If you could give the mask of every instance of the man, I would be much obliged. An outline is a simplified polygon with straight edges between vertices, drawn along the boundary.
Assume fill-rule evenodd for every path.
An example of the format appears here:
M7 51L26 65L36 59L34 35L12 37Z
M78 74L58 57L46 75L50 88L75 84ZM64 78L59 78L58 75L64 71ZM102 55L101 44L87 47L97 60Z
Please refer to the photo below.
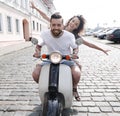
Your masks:
M78 48L78 47L75 42L75 38L73 34L67 31L63 30L63 21L62 17L58 14L54 14L51 16L50 23L50 29L45 31L41 33L41 39L37 41L39 41L35 51L36 51L34 55L35 57L39 57L41 51L41 47L45 44L48 50L48 54L50 54L52 52L59 51L61 54L66 55L66 54L69 55L71 54L71 48L73 49L74 57L77 58ZM77 101L81 101L80 100L77 90L77 85L80 79L80 70L79 68L74 61L64 61L63 64L65 64L71 67L71 70L73 78L73 89L74 95ZM41 67L40 63L39 66L38 64L32 74L34 80L38 83L40 73L42 65Z

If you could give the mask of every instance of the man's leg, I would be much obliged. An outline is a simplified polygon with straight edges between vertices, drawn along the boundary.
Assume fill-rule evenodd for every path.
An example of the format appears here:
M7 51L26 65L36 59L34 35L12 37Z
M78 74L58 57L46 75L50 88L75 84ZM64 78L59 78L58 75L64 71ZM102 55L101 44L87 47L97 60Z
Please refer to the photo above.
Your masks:
M79 67L81 71L82 70L82 66L80 62L79 63L79 59L74 59L74 60Z
M39 77L41 69L41 68L40 64L37 64L35 69L34 70L32 74L34 80L37 84L39 81Z
M75 62L76 61L66 61L68 60L64 61L61 63L67 65L71 67L71 69L73 80L73 87L76 88L77 88L77 85L80 79L81 73L81 71L79 67Z

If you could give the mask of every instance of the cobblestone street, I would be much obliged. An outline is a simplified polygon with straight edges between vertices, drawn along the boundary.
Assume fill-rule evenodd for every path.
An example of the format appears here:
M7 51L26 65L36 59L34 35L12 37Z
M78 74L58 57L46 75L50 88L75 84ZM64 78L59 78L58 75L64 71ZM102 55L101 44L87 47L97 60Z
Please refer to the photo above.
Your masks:
M110 49L109 55L106 55L100 51L95 50L87 47L83 45L80 46L80 51L79 55L82 66L82 74L81 79L79 83L78 89L81 99L80 103L74 100L72 108L65 111L65 116L120 116L120 49L115 48L111 47L101 44L99 44L101 47ZM39 97L38 90L38 86L33 80L31 74L35 65L35 64L40 61L32 57L32 56L34 52L34 46L32 46L27 48L19 50L20 51L13 52L10 54L0 56L0 116L40 116L41 110L41 103Z

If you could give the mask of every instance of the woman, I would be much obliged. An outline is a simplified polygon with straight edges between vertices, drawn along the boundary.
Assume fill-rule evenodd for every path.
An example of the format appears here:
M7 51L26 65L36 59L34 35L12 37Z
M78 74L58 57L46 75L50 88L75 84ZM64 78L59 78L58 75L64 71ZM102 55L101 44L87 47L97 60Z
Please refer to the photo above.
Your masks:
M74 34L75 38L76 38L76 42L78 45L82 44L87 45L87 46L101 51L105 53L106 55L109 50L105 50L95 45L84 40L80 35L84 30L85 20L82 15L79 16L74 16L70 19L69 20L65 26L64 25L64 29ZM77 91L77 86L79 82L80 78L78 79L76 79L73 84L74 86L73 91L73 95L74 95L76 100L79 101L80 101L80 99L79 95ZM32 8L37 10L43 18L47 20L48 21L50 21L50 18L44 13L39 9L35 7L36 6L32 3L34 2L31 2ZM81 66L79 62L80 61L75 60L79 67L81 70ZM76 53L72 53L74 54L78 54L78 51L74 52Z

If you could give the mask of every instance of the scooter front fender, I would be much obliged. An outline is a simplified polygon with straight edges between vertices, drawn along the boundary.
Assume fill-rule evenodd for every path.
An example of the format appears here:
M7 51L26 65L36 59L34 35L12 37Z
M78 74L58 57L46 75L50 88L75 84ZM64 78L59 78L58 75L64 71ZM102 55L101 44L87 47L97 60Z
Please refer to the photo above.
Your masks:
M73 86L72 79L71 68L69 66L62 64L60 65L59 74L59 92L63 94L65 99L65 108L70 108L72 106L73 92L72 93Z
M58 93L59 91L62 95L63 94L65 101L65 108L70 108L72 105L73 92L72 91L73 87L72 82L72 76L70 67L66 65L62 64L60 64L59 73L59 78ZM50 68L50 64L46 64L48 65L45 65L42 67L40 76L39 81L39 93L42 104L44 101L44 96L47 91L48 93L49 79L49 74Z
M39 94L42 104L44 101L44 96L47 91L48 93L49 80L49 76L50 64L49 64L42 66L39 80Z

